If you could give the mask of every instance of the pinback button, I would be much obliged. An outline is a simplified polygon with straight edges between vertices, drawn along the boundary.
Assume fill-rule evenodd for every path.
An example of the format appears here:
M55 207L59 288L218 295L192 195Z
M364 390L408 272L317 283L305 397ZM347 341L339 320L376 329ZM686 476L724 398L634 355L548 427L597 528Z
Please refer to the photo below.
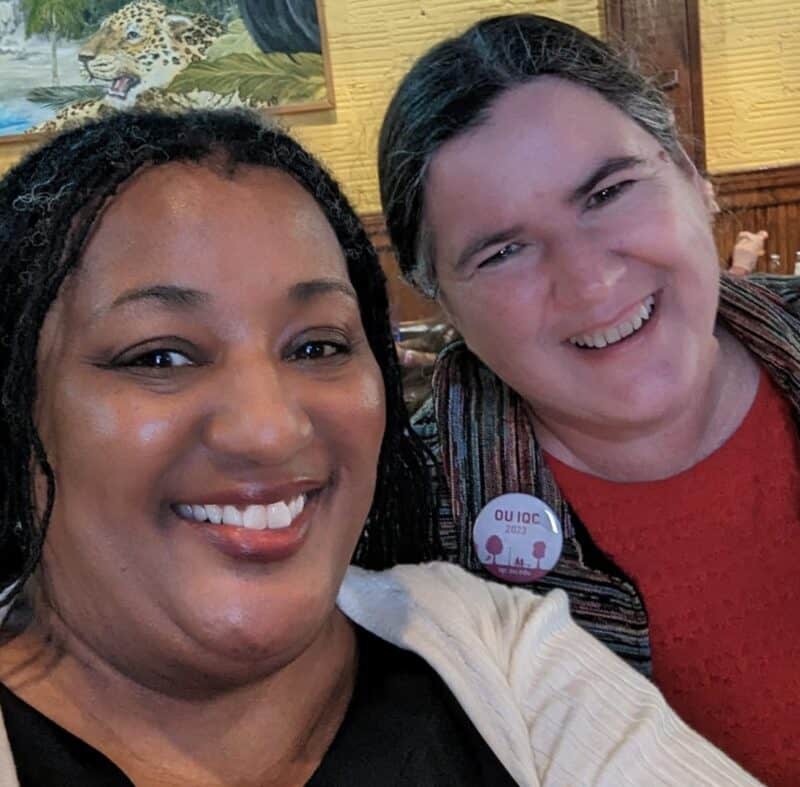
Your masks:
M535 496L521 493L507 493L491 500L479 513L473 529L473 541L476 554L488 572L506 582L515 583L530 583L544 576L558 563L563 547L563 534L559 519L548 505Z

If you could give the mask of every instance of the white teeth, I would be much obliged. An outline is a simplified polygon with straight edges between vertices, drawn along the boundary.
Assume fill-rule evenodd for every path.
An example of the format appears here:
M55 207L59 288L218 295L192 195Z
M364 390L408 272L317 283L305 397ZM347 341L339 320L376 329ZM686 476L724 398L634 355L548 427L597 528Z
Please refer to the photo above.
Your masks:
M238 509L231 505L224 505L222 513L222 524L236 526L243 526L242 514Z
M289 501L288 506L292 519L296 518L303 511L305 503L305 495L300 495Z
M247 529L262 530L266 529L268 525L267 510L263 505L250 505L244 511L242 517L243 526Z
M234 505L196 504L179 504L174 508L181 517L200 523L209 522L213 524L221 524L254 530L275 529L283 529L290 526L294 520L303 512L307 495L301 494L291 499L287 502L281 501L267 505L250 505L241 510Z
M292 521L292 516L286 503L281 501L267 506L266 511L268 526L271 529L282 529L288 527Z
M635 308L635 312L624 321L616 325L593 334L585 334L573 336L569 340L574 346L596 348L600 349L616 343L638 331L651 316L655 303L654 295L649 295Z
M222 521L222 507L217 505L212 505L210 504L205 506L208 519L211 523L216 524L220 524Z

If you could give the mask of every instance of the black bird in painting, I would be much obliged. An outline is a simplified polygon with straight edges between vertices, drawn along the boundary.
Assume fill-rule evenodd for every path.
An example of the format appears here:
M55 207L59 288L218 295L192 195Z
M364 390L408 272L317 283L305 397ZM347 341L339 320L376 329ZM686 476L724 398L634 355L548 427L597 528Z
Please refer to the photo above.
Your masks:
M321 52L320 34L315 0L237 0L242 18L250 34L264 52Z

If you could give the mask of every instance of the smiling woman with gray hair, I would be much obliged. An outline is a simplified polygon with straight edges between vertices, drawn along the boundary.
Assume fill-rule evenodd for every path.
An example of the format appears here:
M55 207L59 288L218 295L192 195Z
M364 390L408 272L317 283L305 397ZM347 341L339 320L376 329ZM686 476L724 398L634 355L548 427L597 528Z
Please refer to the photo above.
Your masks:
M800 784L800 737L786 732L800 727L800 673L795 669L800 648L800 554L798 438L800 375L796 281L765 277L736 281L720 274L707 189L679 142L672 114L659 91L611 47L574 27L542 16L521 14L484 20L426 53L402 81L384 118L379 153L381 192L388 228L406 278L439 303L463 340L439 355L431 400L414 418L436 461L430 468L439 493L439 534L451 560L476 571L535 590L564 588L578 622L641 672L651 677L682 716L724 750L773 786Z

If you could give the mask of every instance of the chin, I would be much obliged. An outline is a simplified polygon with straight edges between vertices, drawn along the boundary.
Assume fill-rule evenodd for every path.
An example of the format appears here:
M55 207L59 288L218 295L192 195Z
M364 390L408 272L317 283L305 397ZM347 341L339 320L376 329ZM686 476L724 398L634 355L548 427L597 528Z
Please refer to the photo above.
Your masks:
M604 420L627 426L632 429L665 423L679 415L690 405L693 393L692 387L679 380L670 382L651 378L647 383L629 386L619 397L614 397L604 409Z
M291 593L276 593L247 600L243 598L221 605L202 618L193 622L197 632L191 639L204 644L206 650L235 664L252 665L276 659L289 661L308 646L330 618L334 608L334 600L320 595L312 595L302 589Z

